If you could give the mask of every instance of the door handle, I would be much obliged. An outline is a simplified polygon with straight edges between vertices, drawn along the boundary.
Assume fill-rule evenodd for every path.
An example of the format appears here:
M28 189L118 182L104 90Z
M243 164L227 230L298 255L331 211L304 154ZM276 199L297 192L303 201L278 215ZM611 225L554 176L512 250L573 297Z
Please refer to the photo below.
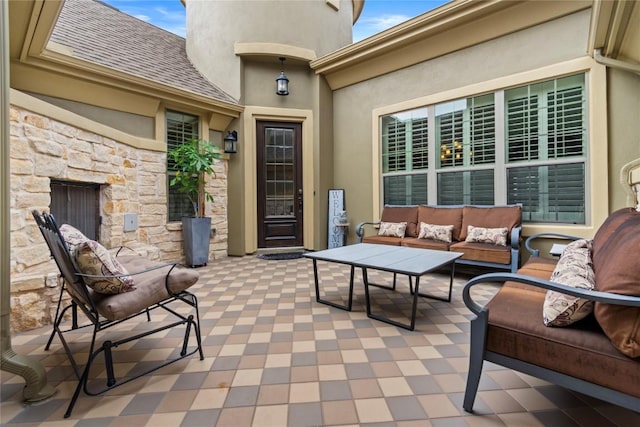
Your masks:
M302 211L303 204L302 189L298 189L298 207L299 211Z

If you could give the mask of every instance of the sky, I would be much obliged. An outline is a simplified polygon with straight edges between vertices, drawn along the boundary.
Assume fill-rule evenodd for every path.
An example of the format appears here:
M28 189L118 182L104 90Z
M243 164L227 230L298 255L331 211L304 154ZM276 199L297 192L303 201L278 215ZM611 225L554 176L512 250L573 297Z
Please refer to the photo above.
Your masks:
M361 40L435 8L447 2L447 0L365 0L364 8L360 17L353 29L353 38L354 42ZM185 23L185 9L179 0L102 0L103 2L115 7L123 12L184 37L186 32ZM207 0L211 1L230 1L228 0ZM296 1L306 1L304 0L292 0Z

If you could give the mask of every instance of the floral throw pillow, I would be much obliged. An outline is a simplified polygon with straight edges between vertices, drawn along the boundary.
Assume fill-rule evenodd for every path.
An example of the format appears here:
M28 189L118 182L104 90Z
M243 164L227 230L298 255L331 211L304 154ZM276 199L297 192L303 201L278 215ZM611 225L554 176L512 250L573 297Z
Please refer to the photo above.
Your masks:
M394 223L390 222L381 222L379 228L378 235L382 236L399 237L404 237L406 228L407 226L407 222Z
M127 275L128 271L121 264L117 259L110 254L106 248L97 242L92 240L87 240L76 247L75 254L75 258L77 266L81 273L90 275L101 276ZM95 292L103 294L115 294L127 292L135 290L135 284L132 276L123 276L119 277L84 277L85 281Z
M592 240L582 239L573 242L568 245L561 256L551 276L551 281L577 288L588 289L593 289L595 285L595 276L591 258ZM543 307L543 321L546 326L567 326L586 317L593 311L594 305L593 301L580 298L553 291L547 291Z
M62 235L69 248L70 253L73 254L77 246L82 243L89 240L84 234L74 227L68 224L64 224L59 227L59 229Z
M479 243L488 243L500 246L506 246L507 242L507 238L508 228L491 228L475 227L471 225L468 225L466 242Z
M452 237L453 225L438 225L421 222L420 225L420 230L418 238L425 239L429 239L447 242L448 243L452 243Z

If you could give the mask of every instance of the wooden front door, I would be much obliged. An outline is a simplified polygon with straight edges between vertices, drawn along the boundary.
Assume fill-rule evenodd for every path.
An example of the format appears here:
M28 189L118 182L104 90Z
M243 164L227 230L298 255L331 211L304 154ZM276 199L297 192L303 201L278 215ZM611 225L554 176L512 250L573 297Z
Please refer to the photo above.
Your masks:
M302 181L302 142L301 138L302 126L298 123L270 122L257 122L257 164L258 248L270 248L303 246L303 204Z

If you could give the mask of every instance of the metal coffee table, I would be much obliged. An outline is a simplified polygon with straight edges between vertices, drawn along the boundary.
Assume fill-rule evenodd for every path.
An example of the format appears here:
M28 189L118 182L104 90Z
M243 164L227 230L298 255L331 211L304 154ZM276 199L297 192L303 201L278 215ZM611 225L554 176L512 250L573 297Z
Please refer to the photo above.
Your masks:
M368 317L410 330L414 330L418 296L450 302L451 298L455 265L454 261L463 255L462 253L386 245L360 243L352 245L314 252L305 253L303 256L313 260L314 277L316 294L316 301L325 304L348 311L352 309L354 279L355 268L361 268L365 290L366 307ZM369 286L376 286L395 290L395 279L397 274L409 276L410 290L413 295L413 302L411 320L409 324L401 323L371 312ZM318 260L343 264L351 266L350 274L348 304L342 305L320 298L319 280L317 265ZM419 279L423 275L446 265L450 265L450 279L448 297L444 298L419 292ZM391 287L370 283L368 279L368 269L372 269L394 273L394 281ZM415 290L411 280L415 278Z

